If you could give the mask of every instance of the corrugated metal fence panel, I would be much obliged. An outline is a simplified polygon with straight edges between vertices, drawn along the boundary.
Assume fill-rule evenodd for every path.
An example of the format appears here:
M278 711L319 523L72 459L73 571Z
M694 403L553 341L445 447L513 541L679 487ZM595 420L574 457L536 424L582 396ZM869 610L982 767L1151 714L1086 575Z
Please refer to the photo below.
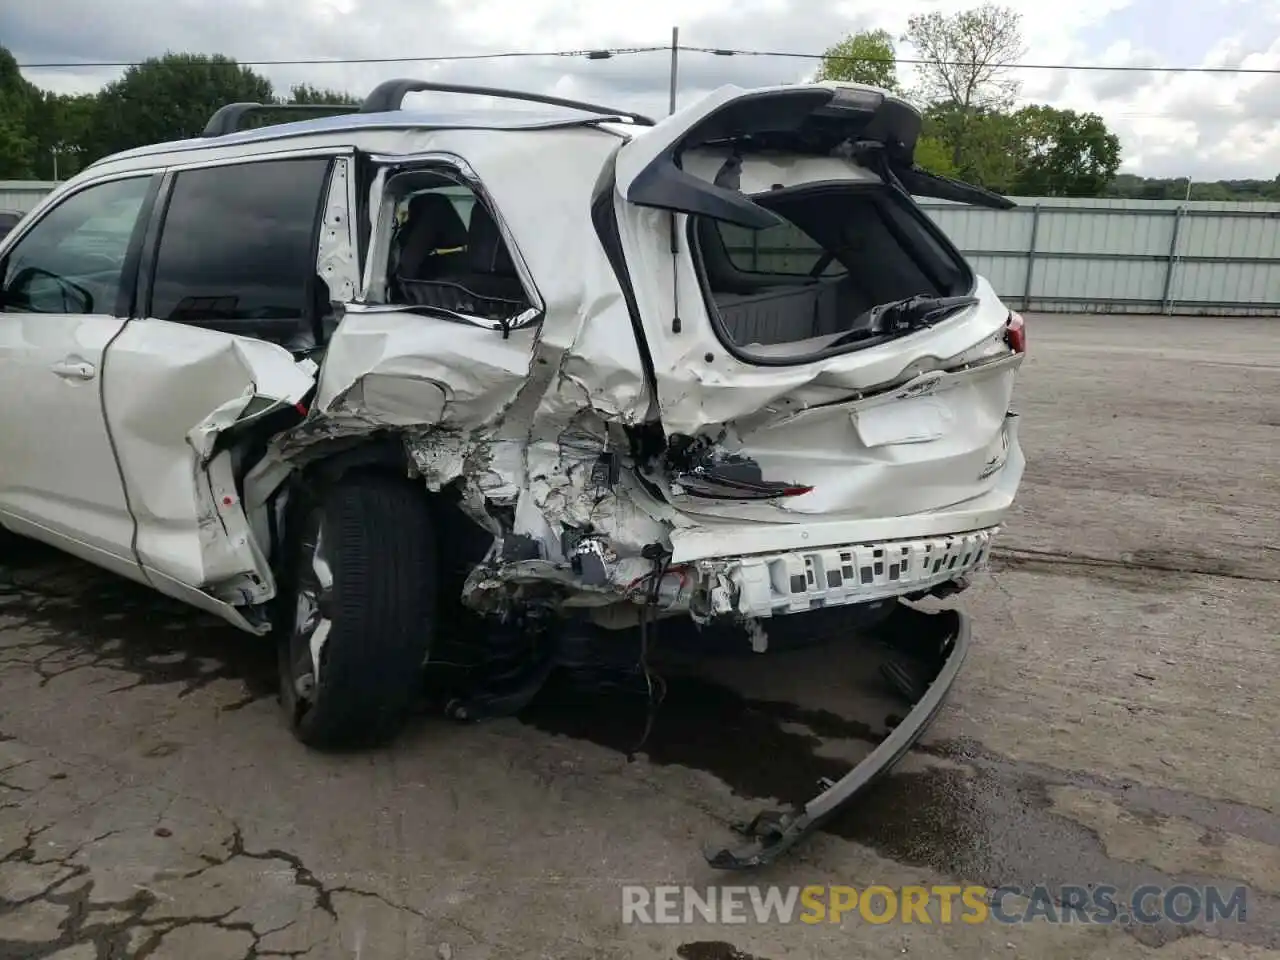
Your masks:
M1014 198L1019 206L1009 211L986 211L935 200L921 201L927 212L1004 298L1021 308L1046 311L1280 314L1280 203L1121 200L1078 198Z
M1024 309L1058 311L1213 313L1242 313L1280 316L1280 203L1257 201L1248 202L1014 197L1019 206L1007 211L995 211L930 199L921 201L926 211L1006 300ZM56 184L48 182L0 180L0 209L28 211ZM760 266L788 269L793 258L779 251L760 251L753 255ZM729 241L736 251L751 247L750 230Z
M968 259L973 270L987 279L1002 297L1010 295L1004 291L1017 291L1016 296L1021 298L1021 292L1025 287L1027 271L1027 263L1025 257L1020 255L994 255L977 253L969 255Z
M45 195L51 191L56 184L52 182L38 181L8 181L0 180L0 210L13 211L25 213L34 208Z
M1170 293L1173 312L1181 313L1204 303L1236 303L1242 311L1280 314L1280 260L1267 263L1246 263L1242 262L1210 263L1182 262L1177 265Z

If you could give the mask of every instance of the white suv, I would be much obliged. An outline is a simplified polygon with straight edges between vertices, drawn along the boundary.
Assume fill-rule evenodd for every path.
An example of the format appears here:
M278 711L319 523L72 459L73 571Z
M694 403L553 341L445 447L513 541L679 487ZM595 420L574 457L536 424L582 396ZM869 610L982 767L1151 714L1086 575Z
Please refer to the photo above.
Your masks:
M999 208L1007 199L920 171L911 161L921 119L912 107L873 87L832 84L721 90L660 122L611 108L523 93L399 80L380 85L359 108L330 108L337 115L241 130L242 121L274 107L237 103L217 112L203 136L103 158L55 191L0 243L0 523L279 641L283 699L296 735L317 747L389 737L398 729L417 691L442 618L481 614L495 627L470 634L475 647L572 623L605 644L671 615L744 623L760 649L763 619L833 606L890 617L901 598L953 591L984 559L1024 471L1010 400L1025 344L1022 323L911 200L913 193ZM948 619L939 671L925 677L930 699L894 736L918 736L963 656L963 619ZM517 111L417 112L400 108L408 92L475 94L520 102ZM524 702L555 656L552 642L514 694L475 700L494 709Z

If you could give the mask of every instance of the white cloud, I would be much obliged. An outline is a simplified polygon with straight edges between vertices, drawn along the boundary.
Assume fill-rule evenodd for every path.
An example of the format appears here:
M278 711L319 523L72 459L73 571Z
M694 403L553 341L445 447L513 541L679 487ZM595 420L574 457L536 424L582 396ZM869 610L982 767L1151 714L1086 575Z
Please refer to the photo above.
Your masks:
M852 30L883 27L898 36L912 12L965 10L977 0L910 0L890 6L874 0L841 0L820 4L795 0L647 0L638 4L586 4L560 0L225 0L115 0L42 0L38 3L0 3L0 36L20 62L135 60L169 51L222 52L245 61L454 55L505 50L550 50L667 44L672 23L681 25L681 43L700 46L817 53ZM1021 70L1023 99L1100 113L1123 140L1125 168L1154 176L1275 177L1280 169L1280 75L1182 75L1097 71ZM1162 0L1077 0L1070 4L1006 0L1022 13L1028 63L1246 65L1280 70L1280 5L1270 0L1197 0L1185 9L1172 9ZM281 90L301 81L360 92L390 76L410 75L558 92L660 114L666 109L669 56L659 51L590 62L582 58L537 58L443 63L347 64L260 67ZM721 57L689 52L680 55L681 102L726 82L750 85L803 79L817 65L811 61L771 57ZM63 92L91 90L119 75L119 69L27 70L30 80Z
M1220 74L1192 73L1138 74L1076 74L1060 96L1060 106L1093 110L1105 116L1110 127L1120 135L1125 148L1124 169L1149 175L1219 178L1276 177L1280 170L1280 72L1271 74ZM1248 51L1244 37L1229 37L1218 40L1205 53L1200 63L1280 71L1280 39L1271 40L1267 48ZM1153 63L1151 56L1119 47L1101 59ZM1130 78L1128 90L1122 80Z

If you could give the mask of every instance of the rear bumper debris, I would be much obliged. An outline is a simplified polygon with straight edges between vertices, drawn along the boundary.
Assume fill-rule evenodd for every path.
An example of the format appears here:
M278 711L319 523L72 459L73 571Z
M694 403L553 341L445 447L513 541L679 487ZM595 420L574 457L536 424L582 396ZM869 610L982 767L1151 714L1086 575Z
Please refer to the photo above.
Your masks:
M823 782L819 794L806 803L791 810L765 810L747 823L734 825L734 830L749 840L737 849L711 846L704 853L711 867L728 870L745 870L761 867L773 862L823 825L883 773L892 768L917 741L939 711L968 653L970 634L968 616L955 609L930 614L902 603L881 627L899 650L914 652L910 667L904 662L889 662L883 672L887 681L900 693L919 697L909 712L874 750L837 782Z
M803 612L816 607L838 606L914 594L922 595L958 577L970 575L986 562L999 526L987 529L927 539L883 541L739 558L728 563L705 561L694 566L710 581L721 572L732 586L729 590L711 593L713 612L760 618ZM715 601L723 596L725 601L717 606Z

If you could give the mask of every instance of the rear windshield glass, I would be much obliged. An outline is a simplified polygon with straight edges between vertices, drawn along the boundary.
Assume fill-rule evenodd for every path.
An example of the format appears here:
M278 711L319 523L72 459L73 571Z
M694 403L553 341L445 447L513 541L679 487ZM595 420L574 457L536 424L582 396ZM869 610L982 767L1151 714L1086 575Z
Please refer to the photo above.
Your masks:
M809 355L843 340L856 346L859 326L869 327L872 307L917 296L946 297L969 294L974 277L958 253L934 234L923 213L883 184L839 183L781 190L752 199L781 216L786 222L757 231L706 218L691 218L691 229L709 307L721 338L748 358L752 352L772 358Z

